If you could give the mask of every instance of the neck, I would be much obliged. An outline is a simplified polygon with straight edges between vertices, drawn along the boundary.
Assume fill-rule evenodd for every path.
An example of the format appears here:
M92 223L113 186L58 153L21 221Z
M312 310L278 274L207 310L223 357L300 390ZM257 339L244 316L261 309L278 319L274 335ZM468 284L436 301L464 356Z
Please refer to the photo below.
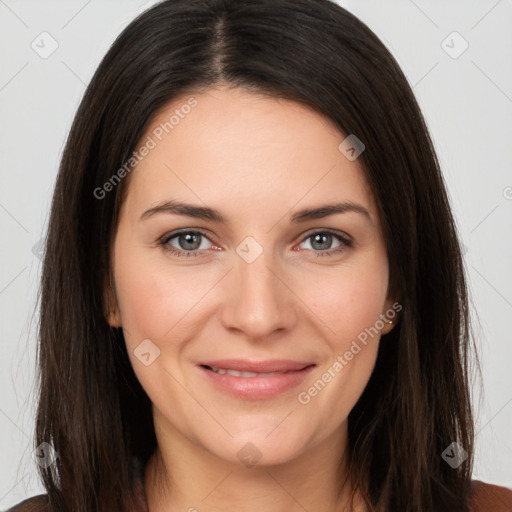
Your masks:
M331 437L305 451L293 460L276 465L248 467L221 459L195 444L176 431L169 435L157 435L159 448L147 465L144 484L150 512L166 512L179 511L198 512L205 509L211 512L223 512L227 510L236 510L240 512L303 512L307 510L319 510L333 512L367 512L359 491L354 496L354 508L349 504L353 488L346 472L347 429L345 422L340 430L336 431Z

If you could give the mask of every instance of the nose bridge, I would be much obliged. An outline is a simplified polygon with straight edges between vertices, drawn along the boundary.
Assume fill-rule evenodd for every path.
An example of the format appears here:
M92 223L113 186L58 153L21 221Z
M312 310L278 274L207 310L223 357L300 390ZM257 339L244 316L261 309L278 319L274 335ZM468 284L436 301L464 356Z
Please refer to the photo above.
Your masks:
M228 296L224 304L223 321L226 328L235 328L243 331L248 338L263 338L268 336L275 330L290 326L294 319L291 295L279 278L279 268L277 268L273 252L270 248L264 248L253 239L242 242L238 247L234 267L227 290Z

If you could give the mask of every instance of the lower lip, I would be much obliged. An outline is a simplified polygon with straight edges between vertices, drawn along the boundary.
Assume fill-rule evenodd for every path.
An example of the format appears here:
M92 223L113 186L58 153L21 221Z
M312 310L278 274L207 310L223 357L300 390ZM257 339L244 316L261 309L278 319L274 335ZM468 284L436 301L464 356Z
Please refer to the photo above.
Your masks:
M210 381L220 390L233 396L240 398L258 400L271 398L291 389L301 384L314 368L314 364L301 370L293 371L288 372L268 377L239 377L227 374L220 374L199 365L199 367Z

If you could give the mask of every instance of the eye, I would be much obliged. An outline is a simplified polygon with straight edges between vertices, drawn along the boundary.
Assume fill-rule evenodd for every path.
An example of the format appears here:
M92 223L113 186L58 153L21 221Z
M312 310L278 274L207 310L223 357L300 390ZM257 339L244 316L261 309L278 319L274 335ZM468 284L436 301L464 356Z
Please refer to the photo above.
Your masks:
M207 236L202 232L197 230L185 230L169 234L163 237L158 243L167 251L176 256L182 257L200 256L204 255L203 252L209 248L208 243L204 244L207 240L211 245L211 242Z
M347 236L327 230L322 230L311 233L305 238L301 244L307 243L307 241L311 240L310 244L311 248L315 253L315 256L319 257L324 256L328 256L343 252L348 248L352 247L352 241ZM339 244L332 249L332 243L337 240Z
M210 248L220 249L214 245L205 233L199 230L192 230L188 229L165 235L158 243L168 252L175 256L182 257L192 257L205 256L205 252ZM310 240L311 249L305 248L313 251L317 257L334 255L343 252L348 248L352 247L352 241L345 235L327 230L318 230L315 232L311 233L304 238L300 245L307 243ZM338 245L332 248L332 244L337 241Z

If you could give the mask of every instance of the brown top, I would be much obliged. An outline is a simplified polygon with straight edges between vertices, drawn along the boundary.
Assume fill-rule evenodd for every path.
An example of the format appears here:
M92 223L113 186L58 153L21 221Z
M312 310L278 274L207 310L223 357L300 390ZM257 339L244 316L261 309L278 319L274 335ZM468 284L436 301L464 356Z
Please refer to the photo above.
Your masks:
M469 503L471 512L512 512L512 490L509 488L499 486L485 483L477 480L473 480Z
M470 495L468 501L471 512L512 512L512 490L508 488L482 482L478 480L473 480ZM128 512L149 512L143 482L144 472L144 468L141 462L137 459L133 459L132 464L132 472L134 485L135 499L132 509ZM23 501L9 509L5 512L46 512L48 500L46 494L42 494Z

